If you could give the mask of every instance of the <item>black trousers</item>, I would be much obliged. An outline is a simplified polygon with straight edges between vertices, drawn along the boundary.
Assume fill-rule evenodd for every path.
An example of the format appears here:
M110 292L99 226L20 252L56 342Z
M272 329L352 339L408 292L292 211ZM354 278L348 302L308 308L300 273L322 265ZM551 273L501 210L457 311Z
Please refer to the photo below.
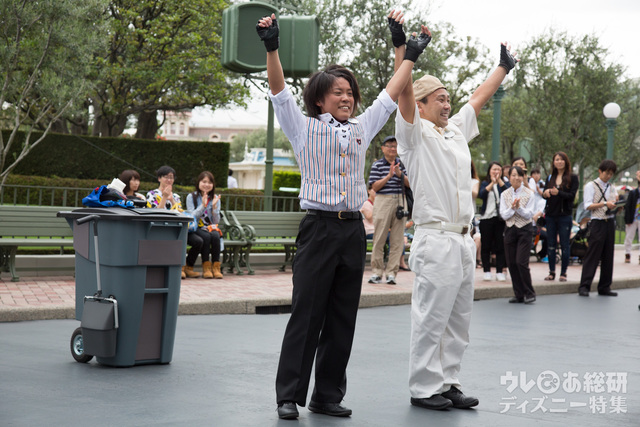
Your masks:
M529 263L533 238L533 226L529 224L521 228L514 226L505 228L504 241L504 246L507 264L511 278L514 292L516 298L532 297L536 295L532 285Z
M293 276L292 312L284 335L276 379L276 391L277 403L292 401L305 406L313 363L315 357L315 384L311 400L322 403L340 403L346 392L346 369L351 351L365 265L366 243L364 227L361 219L345 220L306 215L301 222L296 242L297 249L292 268Z
M598 292L609 292L612 281L614 254L615 232L615 219L608 219L606 220L593 220L589 223L590 231L587 250L583 260L583 265L579 289L590 291L591 285L598 265L600 262L600 277L598 285Z
M479 225L481 236L481 259L484 272L490 272L490 261L492 251L496 256L496 273L502 273L506 263L503 239L504 239L505 222L500 217L494 217L492 218L480 220Z
M216 262L220 261L220 236L218 231L210 231L200 228L194 232L188 233L188 243L191 247L187 254L186 264L189 266L193 266L199 254L201 254L202 262L209 261L211 256L211 261Z

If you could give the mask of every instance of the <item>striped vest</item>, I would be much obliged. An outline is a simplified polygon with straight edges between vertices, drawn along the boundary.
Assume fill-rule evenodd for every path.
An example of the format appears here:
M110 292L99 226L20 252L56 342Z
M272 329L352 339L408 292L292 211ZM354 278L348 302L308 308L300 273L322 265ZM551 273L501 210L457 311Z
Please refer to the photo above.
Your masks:
M300 198L329 205L335 206L344 200L348 210L357 211L368 197L364 177L364 168L367 144L364 140L364 131L360 123L350 123L351 140L346 150L342 150L336 130L330 126L315 118L307 118L307 140L301 152L295 156L301 171L301 183Z
M514 224L517 228L521 228L532 223L532 218L526 219L521 216L516 212L511 218L505 220L507 227L512 227ZM529 199L533 196L533 192L529 188L525 187L523 189L522 195L520 198L520 206L522 207L526 206L529 201ZM514 196L514 191L512 186L503 193L506 205L511 206L513 202Z

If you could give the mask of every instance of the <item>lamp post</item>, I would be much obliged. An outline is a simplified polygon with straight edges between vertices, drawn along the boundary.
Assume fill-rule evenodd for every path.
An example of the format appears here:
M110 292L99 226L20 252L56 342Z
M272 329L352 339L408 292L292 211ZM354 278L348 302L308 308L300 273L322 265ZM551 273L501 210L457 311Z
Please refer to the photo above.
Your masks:
M501 113L501 101L505 94L505 90L503 86L506 82L509 76L506 76L492 98L494 107L493 118L492 140L491 161L498 161L500 154L500 135Z
M621 110L620 106L616 103L607 103L603 109L603 113L606 119L607 133L607 150L606 159L613 159L614 130L617 123L616 119L617 119L620 114Z

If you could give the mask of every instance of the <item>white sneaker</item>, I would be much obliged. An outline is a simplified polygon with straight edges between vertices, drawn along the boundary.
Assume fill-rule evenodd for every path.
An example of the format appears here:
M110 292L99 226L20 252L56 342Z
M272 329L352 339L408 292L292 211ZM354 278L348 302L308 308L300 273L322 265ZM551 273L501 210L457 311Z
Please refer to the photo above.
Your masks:
M395 277L394 275L388 275L387 277L386 284L394 285L396 284Z
M492 274L489 272L484 272L483 279L483 281L492 281Z
M500 282L502 282L506 281L506 277L504 273L497 273L496 276L496 280Z
M382 280L380 276L373 274L368 281L368 283L378 284L381 283L381 279Z

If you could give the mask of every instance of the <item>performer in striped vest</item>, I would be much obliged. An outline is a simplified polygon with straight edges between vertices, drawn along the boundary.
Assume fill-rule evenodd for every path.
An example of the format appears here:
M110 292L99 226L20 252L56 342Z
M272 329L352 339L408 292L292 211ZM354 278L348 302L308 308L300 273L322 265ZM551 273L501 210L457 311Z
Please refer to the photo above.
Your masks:
M364 177L365 154L370 143L395 109L398 96L410 78L413 65L426 46L427 29L423 25L420 37L410 37L404 62L372 105L355 118L360 100L359 87L353 74L343 66L333 65L311 76L303 92L303 98L307 115L303 115L286 85L278 53L278 26L274 15L259 20L257 30L267 49L267 71L271 98L280 126L290 141L301 171L300 206L308 212L301 222L297 238L297 251L293 264L292 312L284 336L276 380L276 389L279 418L294 419L298 417L297 405L305 406L313 362L315 357L315 386L309 404L310 411L335 416L350 416L352 411L341 405L346 389L346 368L352 344L365 264L366 242L364 229L359 210L368 197Z
M505 220L506 226L504 234L504 245L508 269L511 276L512 284L515 296L508 301L512 303L520 303L531 304L537 299L532 284L529 265L529 260L533 237L533 231L532 218L535 212L535 200L532 190L523 183L525 176L524 170L518 166L513 166L510 170L509 181L512 186L501 194L500 207L500 215Z

